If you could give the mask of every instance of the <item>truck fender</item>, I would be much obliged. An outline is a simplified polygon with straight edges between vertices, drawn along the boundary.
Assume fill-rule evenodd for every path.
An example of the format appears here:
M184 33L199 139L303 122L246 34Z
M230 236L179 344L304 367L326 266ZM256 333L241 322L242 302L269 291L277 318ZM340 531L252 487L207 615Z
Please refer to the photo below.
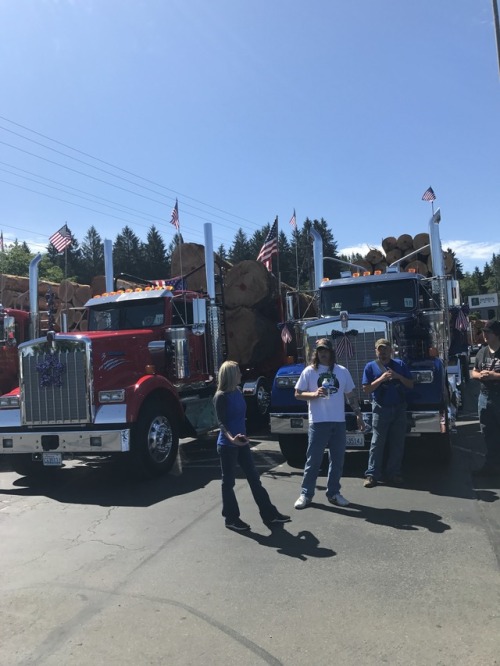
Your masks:
M175 416L182 422L184 419L184 412L177 392L175 388L166 378L161 375L146 375L139 379L127 392L127 421L130 423L136 422L140 411L145 401L155 395L155 398L161 396L171 407Z

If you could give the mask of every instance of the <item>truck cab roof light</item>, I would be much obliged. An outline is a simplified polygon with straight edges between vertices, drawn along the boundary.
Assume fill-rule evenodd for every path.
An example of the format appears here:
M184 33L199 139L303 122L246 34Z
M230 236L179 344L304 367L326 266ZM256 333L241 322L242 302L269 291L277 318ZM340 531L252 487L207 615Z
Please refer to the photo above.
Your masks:
M413 273L414 274L416 273L416 269L414 268L410 268L406 271L409 273Z
M371 275L371 272L369 271L364 271L363 274L363 276L367 276Z
M360 277L360 273L358 272L354 272L353 274L352 272L352 277Z
M380 270L375 270L374 273L374 275L381 275L382 273L382 271Z

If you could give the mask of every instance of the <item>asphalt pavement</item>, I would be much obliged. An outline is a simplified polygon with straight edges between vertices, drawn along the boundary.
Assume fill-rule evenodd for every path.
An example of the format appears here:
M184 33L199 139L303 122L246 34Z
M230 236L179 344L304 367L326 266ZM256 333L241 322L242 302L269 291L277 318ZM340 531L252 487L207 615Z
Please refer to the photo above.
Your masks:
M275 440L262 433L253 437L255 459L272 499L280 511L291 514L293 522L271 529L262 524L245 480L238 478L236 489L243 519L251 523L252 531L241 535L225 529L221 513L219 468L213 440L183 442L177 468L166 478L140 483L125 479L109 461L82 461L50 475L22 478L3 465L0 475L0 592L0 661L1 665L122 664L198 665L203 664L368 665L372 664L489 666L500 662L500 526L498 505L500 478L472 481L471 470L480 467L484 453L475 412L475 386L471 382L453 443L453 457L449 466L440 466L416 440L406 449L404 486L364 489L361 482L368 454L358 451L347 454L342 491L352 504L344 509L329 505L325 498L325 476L322 472L313 504L301 512L292 508L300 489L301 472L285 465Z

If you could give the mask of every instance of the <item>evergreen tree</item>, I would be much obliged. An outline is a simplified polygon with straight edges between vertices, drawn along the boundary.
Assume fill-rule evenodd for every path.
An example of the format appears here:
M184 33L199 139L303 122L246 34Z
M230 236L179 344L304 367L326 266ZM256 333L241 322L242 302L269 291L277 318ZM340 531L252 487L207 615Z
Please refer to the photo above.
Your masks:
M115 274L125 273L137 277L142 277L140 274L142 263L142 244L137 236L129 226L125 226L120 234L118 234L115 241L113 253L114 257L113 261Z
M219 257L221 260L228 261L228 258L227 253L223 244L221 244L216 251L216 253Z
M104 274L104 254L103 243L99 234L94 226L91 226L88 231L83 241L80 249L81 255L80 269L78 281L89 285L95 276Z
M169 274L169 266L167 260L167 250L161 234L153 224L149 230L147 236L147 240L143 247L144 263L144 267L141 276L147 279L165 279Z
M486 288L488 293L498 293L500 289L500 255L493 254L492 259L490 263L486 264L485 269L483 272L483 277ZM487 267L488 269L488 275L487 272Z
M236 234L233 244L229 250L228 254L229 260L233 263L237 263L244 260L251 258L257 258L250 256L250 245L246 235L242 229L240 228Z

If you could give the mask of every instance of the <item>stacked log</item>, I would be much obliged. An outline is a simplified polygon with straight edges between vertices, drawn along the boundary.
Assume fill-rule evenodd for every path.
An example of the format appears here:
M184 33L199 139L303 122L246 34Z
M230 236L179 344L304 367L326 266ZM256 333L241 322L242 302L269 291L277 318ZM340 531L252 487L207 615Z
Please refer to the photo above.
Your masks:
M44 324L47 324L48 318L47 313L48 307L46 295L50 292L54 294L53 303L55 310L55 321L57 330L61 329L61 317L64 312L68 323L68 330L79 329L85 313L84 306L91 295L91 289L89 285L78 284L68 280L64 280L59 283L42 280L38 282L38 307L41 317L41 327L44 331ZM0 278L0 301L3 307L30 311L29 277L25 277L2 274Z
M432 260L430 252L430 242L428 233L419 233L413 237L408 234L403 234L398 237L388 236L382 240L383 253L372 247L364 258L355 262L356 264L367 265L366 270L372 273L377 270L385 271L386 267L396 262L403 271L413 270L427 277L432 275ZM443 255L445 270L446 274L452 274L454 270L454 258L451 252L445 251Z
M294 292L293 288L282 283L278 284L277 278L269 272L262 262L246 260L233 265L214 255L214 259L219 265L219 271L223 274L226 323L226 331L228 343L228 358L244 366L278 365L282 362L283 346L278 325L285 317L280 304L285 302L285 297L288 292ZM206 291L204 247L200 245L185 242L182 246L182 272L181 268L181 252L178 247L173 251L171 272L173 277L180 274L187 275L186 281L188 289L196 291ZM305 294L294 294L292 299L295 317L314 316L316 312L314 298ZM279 292L281 288L281 300Z

